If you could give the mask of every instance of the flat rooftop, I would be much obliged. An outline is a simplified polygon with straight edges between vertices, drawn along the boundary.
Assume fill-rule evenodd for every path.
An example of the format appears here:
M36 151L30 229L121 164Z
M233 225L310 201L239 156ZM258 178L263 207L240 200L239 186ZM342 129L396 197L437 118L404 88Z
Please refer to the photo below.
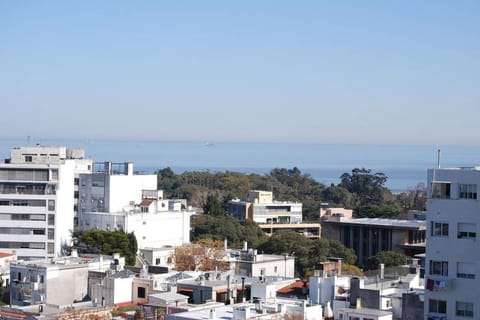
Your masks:
M399 220L395 219L375 218L354 218L350 219L346 218L338 220L324 220L324 222L341 224L350 225L366 225L382 227L386 227L400 229L411 229L426 230L426 221L420 220Z

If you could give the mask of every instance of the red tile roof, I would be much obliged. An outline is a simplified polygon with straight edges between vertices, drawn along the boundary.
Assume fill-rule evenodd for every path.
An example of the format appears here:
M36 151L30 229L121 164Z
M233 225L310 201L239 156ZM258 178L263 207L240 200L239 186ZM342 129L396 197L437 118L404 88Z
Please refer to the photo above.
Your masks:
M142 199L141 204L140 202L140 206L147 207L145 206L150 206L150 204L154 201L150 199Z

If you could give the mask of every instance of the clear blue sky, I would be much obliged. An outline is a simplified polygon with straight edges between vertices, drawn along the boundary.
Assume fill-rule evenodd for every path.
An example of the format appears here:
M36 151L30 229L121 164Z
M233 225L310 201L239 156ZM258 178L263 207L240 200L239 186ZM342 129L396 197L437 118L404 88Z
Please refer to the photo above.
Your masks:
M226 141L299 141L325 143L472 144L480 143L480 1L157 1L0 1L0 136L4 138L85 138Z

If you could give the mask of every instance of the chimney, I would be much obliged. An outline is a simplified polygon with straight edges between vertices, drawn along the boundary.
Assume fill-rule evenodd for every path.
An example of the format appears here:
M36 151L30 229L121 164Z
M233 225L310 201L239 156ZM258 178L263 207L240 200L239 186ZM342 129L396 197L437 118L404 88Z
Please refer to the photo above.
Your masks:
M244 241L243 246L243 250L246 251L248 250L248 245L247 241Z
M216 313L215 309L210 309L209 318L209 319L214 320L212 319L216 319Z

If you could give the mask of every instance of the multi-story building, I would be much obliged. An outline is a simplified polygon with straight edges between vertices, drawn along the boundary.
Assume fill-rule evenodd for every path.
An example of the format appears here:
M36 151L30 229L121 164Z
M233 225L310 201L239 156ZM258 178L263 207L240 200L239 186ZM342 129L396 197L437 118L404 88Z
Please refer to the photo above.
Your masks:
M106 162L102 163L93 163L92 173L79 175L79 201L78 212L111 212L122 211L124 207L134 204L137 200L142 198L142 194L143 190L157 190L157 175L153 174L134 174L133 163L119 163Z
M299 233L307 237L316 238L320 237L320 223L302 223L302 203L294 202L273 200L273 193L269 191L251 190L247 201L243 201L236 199L229 201L229 214L239 220L252 220L258 223L260 228L269 235L281 230L291 230Z
M76 178L78 174L90 172L93 161L84 158L84 151L79 149L68 149L64 147L42 146L38 145L31 147L21 147L11 149L10 158L0 165L0 218L2 222L0 228L0 250L5 252L16 253L19 259L29 260L55 257L61 254L63 245L70 245L74 217Z
M229 202L229 214L240 220L250 219L260 224L279 223L298 223L302 222L302 203L282 201L273 201L273 192L267 191L251 190L247 201L233 200Z
M480 182L480 167L470 167L466 168L437 168L428 170L427 211L427 242L425 272L426 287L425 300L425 319L478 319L480 315L480 303L475 293L480 285L480 243L477 239L480 225L480 202L477 195L478 186Z
M99 229L112 231L119 230L129 233L134 232L136 237L139 249L150 248L160 248L166 246L179 246L190 242L190 218L191 212L182 209L182 203L178 200L171 200L163 199L163 192L160 190L140 190L141 197L136 202L126 198L121 210L106 212L101 211L83 212L79 213L79 230ZM148 263L154 264L153 260ZM137 188L141 188L140 184Z

